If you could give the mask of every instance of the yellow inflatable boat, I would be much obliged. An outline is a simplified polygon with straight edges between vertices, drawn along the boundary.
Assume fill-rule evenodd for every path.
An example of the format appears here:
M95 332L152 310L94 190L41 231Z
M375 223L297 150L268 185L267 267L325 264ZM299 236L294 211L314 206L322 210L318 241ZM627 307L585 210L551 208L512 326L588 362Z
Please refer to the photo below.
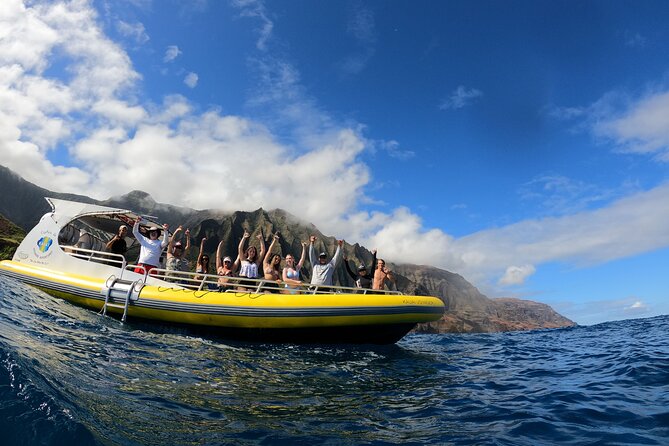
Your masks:
M105 242L111 238L121 224L131 224L139 215L127 210L46 198L52 208L28 234L18 248L12 260L0 262L0 274L16 279L41 289L49 294L98 311L117 315L124 321L129 318L200 327L227 338L270 342L388 344L398 341L418 323L438 320L444 311L443 301L434 297L404 295L398 292L382 292L372 295L370 290L342 287L331 287L326 290L306 285L294 294L280 294L265 281L244 279L243 289L230 278L225 291L218 291L218 276L159 270L135 272L137 266L127 262L125 257L105 251ZM154 220L144 218L143 226L154 225ZM137 241L129 236L125 242L132 247Z

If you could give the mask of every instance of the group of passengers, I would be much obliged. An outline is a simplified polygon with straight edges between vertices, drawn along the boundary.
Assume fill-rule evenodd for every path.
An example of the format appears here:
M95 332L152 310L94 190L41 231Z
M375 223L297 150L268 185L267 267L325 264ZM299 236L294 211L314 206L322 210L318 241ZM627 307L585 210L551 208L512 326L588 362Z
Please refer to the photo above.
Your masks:
M246 231L238 245L237 256L234 262L230 256L223 256L223 240L219 244L216 251L216 272L219 277L217 282L219 291L233 290L250 290L257 287L258 281L242 279L263 279L267 281L265 287L277 292L293 294L304 284L299 277L306 258L307 242L303 242L300 260L296 263L293 254L286 254L284 268L281 268L282 256L272 251L281 236L274 234L267 250L262 233L257 235L260 251L253 245L246 246L251 235ZM179 226L169 238L168 225L149 227L144 236L140 230L140 217L133 224L132 233L140 245L140 252L135 272L144 274L160 267L163 250L167 247L165 266L168 278L178 281L178 275L170 276L169 271L178 272L189 272L187 256L191 246L190 231ZM312 234L309 238L309 259L312 266L311 285L324 292L334 285L334 274L339 261L343 258L346 270L355 283L356 287L382 291L387 283L390 288L395 287L395 278L382 259L377 259L377 251L373 249L372 270L362 264L357 268L357 273L352 271L347 258L343 253L344 240L338 240L334 256L329 260L326 252L320 252L317 257L314 245L318 239ZM127 250L126 238L128 230L127 226L122 225L115 236L107 243L107 248L111 253L124 255ZM203 250L206 238L202 238L195 268L195 280L201 280L210 270L210 258ZM178 240L182 231L185 244ZM243 278L230 282L229 277Z

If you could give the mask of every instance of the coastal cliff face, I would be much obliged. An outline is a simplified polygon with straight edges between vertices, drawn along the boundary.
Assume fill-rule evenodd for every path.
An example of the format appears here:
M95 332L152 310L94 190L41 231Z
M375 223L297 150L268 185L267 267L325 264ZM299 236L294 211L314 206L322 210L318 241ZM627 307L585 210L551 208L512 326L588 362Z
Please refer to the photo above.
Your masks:
M16 249L27 233L0 214L0 260L12 258Z
M190 229L193 246L189 256L192 260L196 258L201 239L205 238L204 249L207 253L214 254L219 243L223 240L223 253L235 258L238 244L245 230L252 233L252 243L258 244L255 235L261 233L268 239L270 234L280 232L281 238L275 250L285 256L288 252L299 258L302 249L301 242L307 240L312 233L318 237L316 250L333 255L337 245L335 237L325 236L313 225L282 210L242 212L227 213L215 210L195 210L155 202L149 195L141 191L136 191L100 202L87 197L56 193L46 190L24 180L6 168L0 166L0 189L12 191L12 194L0 194L0 212L25 230L31 229L41 216L51 209L43 198L47 196L122 208L153 216L175 228L180 225ZM396 273L398 290L409 294L438 296L446 304L446 312L442 320L418 326L416 331L426 333L461 332L490 332L564 327L576 324L559 315L547 305L530 301L515 299L489 299L460 275L430 266L404 264L399 265L388 262L388 266ZM360 263L371 266L372 253L360 244L346 244L343 248L353 270ZM336 270L335 280L346 286L353 286L353 282L342 265ZM303 277L309 277L309 268L302 268Z

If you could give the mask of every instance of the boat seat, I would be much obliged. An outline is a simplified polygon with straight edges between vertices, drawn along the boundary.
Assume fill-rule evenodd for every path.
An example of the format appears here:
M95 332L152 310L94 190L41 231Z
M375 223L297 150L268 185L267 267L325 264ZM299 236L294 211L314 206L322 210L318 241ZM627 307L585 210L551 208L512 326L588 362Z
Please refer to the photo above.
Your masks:
M72 225L70 223L61 229L58 237L58 241L60 245L69 245L71 246L77 244L79 240L80 234L79 230Z
M87 232L82 230L79 236L78 242L76 244L77 247L96 251L106 251L106 247L104 243L96 237L91 234Z

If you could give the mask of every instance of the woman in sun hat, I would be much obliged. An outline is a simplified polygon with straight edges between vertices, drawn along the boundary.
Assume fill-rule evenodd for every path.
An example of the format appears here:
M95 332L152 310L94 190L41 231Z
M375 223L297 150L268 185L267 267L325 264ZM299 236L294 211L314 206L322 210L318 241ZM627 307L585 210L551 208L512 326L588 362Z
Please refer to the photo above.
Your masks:
M149 273L160 265L160 258L162 251L168 244L168 224L163 224L163 240L159 240L161 229L155 225L148 228L148 238L142 235L139 230L141 217L138 217L133 226L133 233L140 245L140 252L137 269L135 267L135 272L140 274Z

